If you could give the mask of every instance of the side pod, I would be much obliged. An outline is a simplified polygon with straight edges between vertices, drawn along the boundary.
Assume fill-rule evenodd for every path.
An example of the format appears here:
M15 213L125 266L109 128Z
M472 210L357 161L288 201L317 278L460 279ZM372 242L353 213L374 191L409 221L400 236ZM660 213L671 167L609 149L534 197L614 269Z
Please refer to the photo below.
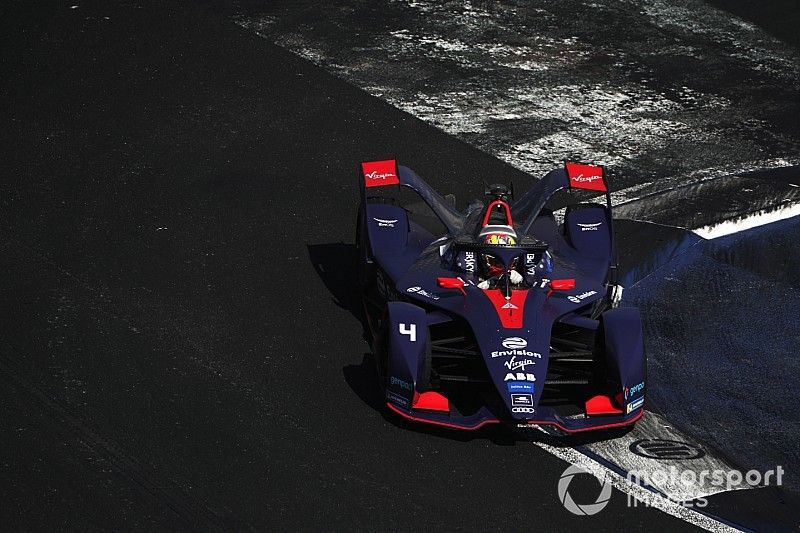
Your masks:
M411 408L415 393L427 390L430 371L430 345L426 312L421 308L408 302L388 302L388 374L386 386L387 400L406 409Z

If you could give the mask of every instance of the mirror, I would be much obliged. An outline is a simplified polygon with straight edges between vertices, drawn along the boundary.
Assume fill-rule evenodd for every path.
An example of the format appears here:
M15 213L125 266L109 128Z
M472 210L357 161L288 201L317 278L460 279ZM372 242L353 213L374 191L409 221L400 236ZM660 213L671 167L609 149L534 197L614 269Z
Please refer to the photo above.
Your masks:
M576 280L574 278L570 279L559 279L550 281L550 286L551 290L556 291L560 291L571 290L575 288L576 284Z
M464 281L459 278L438 277L437 282L440 287L447 289L457 289L466 294L464 290Z

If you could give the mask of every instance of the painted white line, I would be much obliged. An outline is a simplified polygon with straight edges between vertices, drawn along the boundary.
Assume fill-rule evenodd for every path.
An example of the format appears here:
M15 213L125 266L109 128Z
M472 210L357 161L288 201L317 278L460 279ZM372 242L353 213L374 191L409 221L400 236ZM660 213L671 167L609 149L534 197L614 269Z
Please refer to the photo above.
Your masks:
M607 480L613 487L641 503L659 510L684 521L712 532L737 532L738 530L711 517L700 513L673 501L632 482L573 448L559 448L540 442L535 442L536 445L555 456L569 463L576 465L599 478Z
M701 472L728 472L736 470L735 467L703 447L700 443L676 430L669 421L655 413L647 411L630 432L618 438L593 443L582 446L588 450L590 454L594 454L628 472L637 472L646 477L647 483L673 501L690 501L730 490L752 489L748 484L739 484L733 487L728 487L724 484L714 483L711 477L702 476ZM650 458L635 454L631 450L637 442L683 443L688 447L701 451L702 456L698 457L662 458ZM682 479L678 476L661 476L672 469L677 472L692 472L691 479Z
M706 239L713 239L732 234L797 216L800 216L800 203L796 204L778 206L777 209L766 210L762 210L751 213L745 214L736 219L724 220L718 223L699 228L692 230L698 235Z
M750 172L775 169L785 167L800 165L800 158L787 156L760 160L755 160L744 163L737 163L733 165L724 165L699 169L686 174L681 174L660 178L654 181L637 184L611 193L612 202L613 206L621 206L651 196L665 193L679 188L702 183L706 181L745 174Z

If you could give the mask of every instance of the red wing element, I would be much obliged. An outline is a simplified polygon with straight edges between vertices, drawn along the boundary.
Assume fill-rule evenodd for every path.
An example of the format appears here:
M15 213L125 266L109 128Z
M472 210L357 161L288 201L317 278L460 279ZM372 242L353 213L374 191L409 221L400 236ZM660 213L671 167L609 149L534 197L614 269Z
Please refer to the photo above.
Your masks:
M434 391L428 391L421 393L415 392L412 404L412 409L419 409L449 412L449 402L448 398L441 394Z
M603 168L599 166L576 163L566 161L566 171L567 171L571 188L583 189L606 192L607 188L604 177Z
M385 160L381 161L362 162L362 171L365 182L365 187L373 187L391 185L395 185L400 183L397 170L397 165L396 160Z
M621 415L623 410L616 406L610 398L601 394L599 394L586 400L586 414L590 416L595 415Z
M483 291L490 300L494 306L503 327L507 329L518 329L523 327L523 313L525 301L528 294L528 290L512 290L510 299L507 301L502 291L497 289L486 289Z
M585 406L586 414L590 416L595 415L614 415L623 413L622 409L619 408L613 403L611 398L603 395L596 395L585 402Z

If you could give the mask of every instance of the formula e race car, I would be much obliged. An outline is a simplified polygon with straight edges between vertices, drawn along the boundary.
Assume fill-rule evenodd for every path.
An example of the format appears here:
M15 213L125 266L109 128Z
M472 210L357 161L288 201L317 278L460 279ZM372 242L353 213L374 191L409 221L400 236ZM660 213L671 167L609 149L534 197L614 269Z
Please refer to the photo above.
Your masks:
M463 214L455 208L455 198L440 196L412 170L391 160L362 162L359 180L361 194L356 237L359 253L358 277L381 386L388 409L409 420L471 431L490 423L506 423L520 428L542 427L559 434L629 426L643 415L646 364L640 316L637 309L619 306L623 288L617 284L610 197L603 167L570 162L550 172L517 200L512 189L503 185L487 186L485 201L474 201Z

